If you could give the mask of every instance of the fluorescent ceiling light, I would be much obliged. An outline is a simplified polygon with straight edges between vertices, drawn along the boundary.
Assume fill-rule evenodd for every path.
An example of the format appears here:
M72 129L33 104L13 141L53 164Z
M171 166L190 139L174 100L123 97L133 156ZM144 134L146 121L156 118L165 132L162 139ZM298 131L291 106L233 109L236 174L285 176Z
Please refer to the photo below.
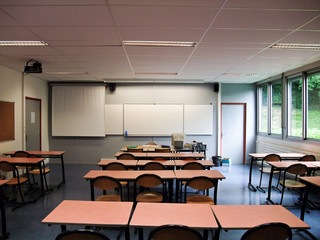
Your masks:
M316 50L320 50L320 44L292 44L282 43L278 43L273 45L269 48L287 49L303 49Z
M170 41L123 41L123 45L128 46L146 46L165 47L195 47L197 43L193 42L188 42Z
M0 46L47 46L48 44L46 42L42 41L0 41Z
M222 75L224 76L233 77L235 76L248 77L263 76L267 74L250 73L223 73Z
M149 72L135 72L135 75L178 75L178 73L163 73Z
M47 72L44 74L53 75L88 75L88 72Z

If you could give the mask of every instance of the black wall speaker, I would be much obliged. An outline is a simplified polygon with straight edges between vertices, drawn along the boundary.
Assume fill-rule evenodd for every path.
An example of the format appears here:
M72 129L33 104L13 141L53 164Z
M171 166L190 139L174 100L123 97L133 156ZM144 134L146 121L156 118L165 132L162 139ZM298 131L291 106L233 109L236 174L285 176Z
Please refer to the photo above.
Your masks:
M114 83L110 83L108 84L109 86L109 90L112 92L114 92L116 88L116 84Z
M217 92L218 94L219 90L219 84L218 83L214 83L214 92Z

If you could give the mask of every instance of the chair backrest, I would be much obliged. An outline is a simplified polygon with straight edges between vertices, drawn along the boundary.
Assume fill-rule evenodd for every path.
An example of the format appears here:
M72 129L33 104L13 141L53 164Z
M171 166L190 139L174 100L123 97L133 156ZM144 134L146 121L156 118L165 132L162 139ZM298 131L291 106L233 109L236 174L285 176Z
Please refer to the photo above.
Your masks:
M146 143L146 145L157 145L157 144L153 142L150 142Z
M194 160L195 162L196 158L192 157L186 157L182 159L185 160Z
M112 162L110 163L105 166L104 167L105 170L128 170L127 165L126 167L123 163L117 162Z
M133 160L135 160L135 158L133 154L127 153L123 153L121 154L116 158L118 159Z
M155 160L159 160L164 161L168 160L168 158L162 157L154 157L151 159Z
M135 181L135 184L137 184L143 187L149 188L159 186L164 184L163 180L158 175L152 174L143 174L139 176L138 176Z
M148 236L148 240L164 240L162 239L169 240L201 240L203 239L200 233L194 229L186 226L178 225L163 225L152 230Z
M314 155L310 154L306 155L300 158L299 161L316 161L316 159Z
M95 187L101 190L110 190L118 188L121 190L121 183L116 179L112 177L106 176L100 176L93 179L92 184Z
M0 170L4 172L15 172L15 170L17 174L18 171L15 165L12 164L6 161L1 161L0 164Z
M170 152L170 148L155 148L155 152L160 152L169 153Z
M150 162L146 163L143 167L143 170L165 170L165 166L162 164L158 162Z
M25 151L16 151L13 156L16 157L28 157L29 155L29 153Z
M194 177L188 180L185 185L185 188L190 187L196 190L202 191L210 189L216 186L213 180L212 179L205 176L197 176L199 177Z
M186 164L182 166L182 170L204 170L205 168L201 163L197 162L190 162L186 163Z
M286 168L285 172L288 173L295 175L301 175L305 174L308 170L307 166L301 163L296 163L298 164L294 164Z
M266 155L263 159L263 161L275 161L273 162L281 161L281 157L277 154L270 154Z
M59 234L55 239L56 240L110 240L108 237L103 234L102 233L87 229L79 229L77 230L69 231L65 231Z
M129 148L128 146L127 151L130 152L141 152L144 150L141 148Z
M241 238L241 240L265 240L269 239L276 240L284 240L286 239L291 240L292 238L292 231L290 227L286 224L282 223L268 223L266 224L260 225L250 229L243 234Z

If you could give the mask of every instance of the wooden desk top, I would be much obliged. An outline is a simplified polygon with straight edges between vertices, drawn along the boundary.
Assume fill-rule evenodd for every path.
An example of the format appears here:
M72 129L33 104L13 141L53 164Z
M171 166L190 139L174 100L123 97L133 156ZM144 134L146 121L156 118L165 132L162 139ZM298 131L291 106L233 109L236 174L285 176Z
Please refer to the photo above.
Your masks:
M276 222L281 222L285 223L294 229L307 229L311 227L301 220L284 207L280 205L212 205L211 207L218 221L223 229L249 229L255 226L260 225L265 223Z
M316 161L312 162L312 164L318 167L320 167L320 161Z
M34 158L18 157L0 157L0 161L6 161L13 164L36 164L44 160L46 158Z
M205 158L205 155L202 153L193 153L195 152L189 153L171 153L153 152L131 152L129 153L133 155L137 158L150 158L157 157L176 158L181 158L190 157L201 158ZM113 156L117 157L122 154L124 153L122 152L118 152Z
M55 156L62 155L67 151L25 151L29 153L29 154L42 155L50 155ZM9 152L2 153L5 155L12 155L17 151L11 151Z
M217 170L176 170L174 171L177 179L182 180L189 179L193 177L201 176L205 176L214 179L225 179L225 176L222 174Z
M272 162L268 162L267 160L267 163L271 166L273 166L277 168L281 168L283 169L288 167L294 164L298 164L298 163L306 165L309 168L317 168L317 166L313 163L315 162L300 161L302 162L296 161L288 161Z
M198 162L204 166L207 167L215 166L215 164L211 161L213 160L173 160L175 161L175 165L180 167L184 165L189 162Z
M6 180L0 180L0 186L4 185L8 182L10 181L8 180L4 179Z
M130 226L137 227L155 227L168 224L175 224L188 226L193 228L208 229L217 229L218 225L212 212L209 204L201 204L169 203L146 203L138 202L130 222Z
M95 178L99 176L109 176L115 178L119 180L126 180L131 181L129 180L134 180L139 176L143 174L155 174L159 176L163 179L174 179L175 177L174 171L170 170L147 170L127 171L119 170L115 171L111 170L91 170L82 178L87 179L91 179Z
M106 159L102 158L100 162L98 162L98 166L105 166L109 164L109 163L113 163L116 162L124 164L126 166L133 167L137 165L138 160L126 160L118 159L120 160L114 159Z
M306 155L307 154L301 153L274 153L277 154L282 158L294 158L298 159ZM248 153L248 155L254 158L263 158L267 155L272 154L270 153Z
M306 177L299 177L302 181L307 183L308 184L318 187L320 187L320 176L310 176Z
M133 205L133 202L116 202L94 201L86 201L64 200L48 215L41 222L47 224L74 225L107 226L125 226L128 224Z

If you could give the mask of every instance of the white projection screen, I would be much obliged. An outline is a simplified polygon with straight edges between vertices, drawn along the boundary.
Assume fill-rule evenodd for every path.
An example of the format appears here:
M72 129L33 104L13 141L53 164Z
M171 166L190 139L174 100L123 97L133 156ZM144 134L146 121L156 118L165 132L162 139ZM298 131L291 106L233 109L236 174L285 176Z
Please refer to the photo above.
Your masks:
M105 103L105 86L71 85L52 85L52 136L66 136L89 137L105 137L105 121L104 117Z

